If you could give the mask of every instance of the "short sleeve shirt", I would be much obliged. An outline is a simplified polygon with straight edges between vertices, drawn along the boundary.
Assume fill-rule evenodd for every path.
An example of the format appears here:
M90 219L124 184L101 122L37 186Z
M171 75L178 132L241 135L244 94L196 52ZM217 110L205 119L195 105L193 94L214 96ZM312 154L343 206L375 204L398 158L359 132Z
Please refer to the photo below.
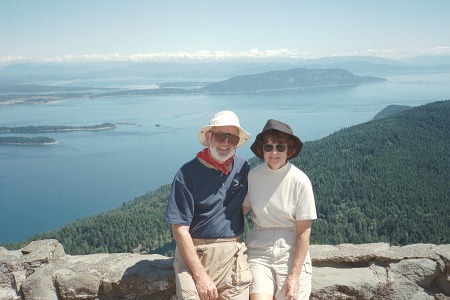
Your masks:
M311 183L307 175L295 166L289 163L277 170L271 170L265 162L250 171L249 178L249 188L245 206L251 206L252 210L251 217L254 223L262 227L294 227L297 220L308 220L317 219L314 195Z
M246 195L248 187L248 181L249 164L241 157L236 155L233 162L233 167L228 175L214 168L210 168L201 163L197 157L182 166L175 176L172 185L171 193L169 197L165 218L166 223L190 226L189 232L193 238L211 239L235 237L241 235L244 230L244 218L242 210L242 204Z

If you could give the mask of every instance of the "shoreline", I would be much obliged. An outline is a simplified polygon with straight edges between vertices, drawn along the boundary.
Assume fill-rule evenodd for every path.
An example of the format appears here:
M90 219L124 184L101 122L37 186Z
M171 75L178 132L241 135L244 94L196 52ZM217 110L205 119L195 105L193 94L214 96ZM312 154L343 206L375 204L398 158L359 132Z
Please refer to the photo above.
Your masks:
M103 124L91 126L57 126L53 125L41 126L33 126L11 127L0 127L0 134L8 134L7 136L0 136L0 145L25 146L49 146L53 145L58 144L58 141L53 138L44 136L27 136L29 137L15 135L11 137L9 134L34 134L53 132L64 132L87 131L100 131L114 129L118 127L112 123L103 123Z
M59 143L58 141L54 141L56 142L42 143L24 142L23 143L19 142L0 142L0 145L4 145L21 146L48 146L55 145Z
M8 127L0 127L0 134L8 134L17 133L21 134L25 133L30 134L40 133L47 132L45 133L52 132L59 132L82 131L94 131L109 130L117 128L116 124L110 123L103 123L103 124L91 126L58 126L54 125L38 126L30 126Z

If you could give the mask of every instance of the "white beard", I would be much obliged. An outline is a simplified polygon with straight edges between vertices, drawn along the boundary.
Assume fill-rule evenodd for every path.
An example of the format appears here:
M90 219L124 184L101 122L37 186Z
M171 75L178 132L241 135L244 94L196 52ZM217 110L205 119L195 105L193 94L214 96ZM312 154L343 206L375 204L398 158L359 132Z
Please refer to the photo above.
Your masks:
M236 150L237 149L232 148L228 148L230 149L226 152L224 152L218 151L218 147L215 148L210 146L209 149L210 154L212 157L213 158L218 161L223 162L230 158L235 154Z

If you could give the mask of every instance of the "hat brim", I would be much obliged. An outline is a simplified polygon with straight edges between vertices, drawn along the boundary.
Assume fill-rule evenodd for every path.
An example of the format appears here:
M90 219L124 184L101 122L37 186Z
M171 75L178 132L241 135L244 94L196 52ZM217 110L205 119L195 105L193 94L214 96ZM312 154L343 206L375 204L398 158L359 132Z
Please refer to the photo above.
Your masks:
M197 135L199 141L203 146L208 147L208 144L206 140L206 132L210 130L210 129L214 127L233 126L239 129L239 136L240 138L238 143L235 147L239 147L245 144L250 138L250 134L240 127L235 124L222 124L224 125L216 126L210 126L212 125L203 126L199 131Z

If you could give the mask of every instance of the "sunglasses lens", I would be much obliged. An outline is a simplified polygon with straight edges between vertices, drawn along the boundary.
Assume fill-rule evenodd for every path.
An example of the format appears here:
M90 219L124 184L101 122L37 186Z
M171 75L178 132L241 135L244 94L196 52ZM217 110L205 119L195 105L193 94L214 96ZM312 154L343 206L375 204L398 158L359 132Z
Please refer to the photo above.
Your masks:
M216 133L213 132L213 134L215 142L219 143L223 143L227 137L230 145L235 146L237 145L240 139L240 137L229 133L218 132Z
M286 145L284 144L277 144L276 147L277 152L284 152L286 149Z
M273 145L269 144L265 144L264 146L263 144L263 150L266 152L271 152L273 149Z
M282 152L286 151L287 146L284 144L277 144L276 143L275 148L277 152ZM266 152L272 152L274 147L274 145L270 144L267 144L263 145L263 150Z
M218 133L213 133L214 138L215 142L222 143L224 142L226 138L226 134L220 132Z
M240 139L239 136L231 135L229 135L229 144L233 146L236 146L238 143Z

